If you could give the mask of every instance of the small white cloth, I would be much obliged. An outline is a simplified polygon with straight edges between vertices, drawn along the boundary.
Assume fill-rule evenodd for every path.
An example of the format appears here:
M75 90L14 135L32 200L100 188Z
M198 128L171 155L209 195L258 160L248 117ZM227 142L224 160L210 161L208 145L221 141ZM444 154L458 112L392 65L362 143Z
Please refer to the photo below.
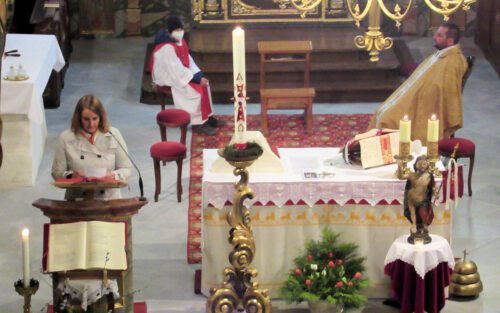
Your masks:
M62 282L60 282L57 288L65 294L71 295L69 297L80 299L81 301L81 306L84 311L87 307L95 303L102 297L107 295L111 293L113 294L114 299L118 299L120 295L119 294L118 284L116 279L108 279L108 283L105 287L102 280L73 280L67 279Z
M407 242L408 235L401 236L396 239L391 246L387 254L384 262L384 266L399 259L406 263L413 265L417 274L423 279L424 279L426 273L436 267L440 263L447 262L449 267L453 269L455 264L454 257L450 246L447 240L440 236L431 234L432 242L421 246L411 244Z

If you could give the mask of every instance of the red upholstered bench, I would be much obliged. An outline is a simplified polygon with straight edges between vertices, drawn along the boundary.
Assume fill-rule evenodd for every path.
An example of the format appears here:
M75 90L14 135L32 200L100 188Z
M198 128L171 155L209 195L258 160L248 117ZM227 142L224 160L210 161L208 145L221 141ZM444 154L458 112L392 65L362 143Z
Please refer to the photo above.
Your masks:
M181 203L182 186L181 182L182 172L182 161L186 156L186 146L182 143L166 141L155 143L155 144L151 146L150 151L151 156L154 162L155 180L155 197L154 195L155 202L157 202L161 189L161 184L160 161L165 162L175 161L177 164L177 201Z
M180 127L181 131L181 137L180 142L185 145L186 143L186 139L187 127L190 122L190 115L187 111L180 109L164 109L158 113L156 117L160 130L161 140L166 142L167 140L166 128L173 128Z
M460 158L469 158L468 188L468 192L470 197L472 194L471 181L474 164L475 152L475 144L471 141L467 139L463 138L449 138L440 140L438 144L439 155L446 157L452 157L452 155L456 145L458 144L458 147L455 153L454 159L456 160Z

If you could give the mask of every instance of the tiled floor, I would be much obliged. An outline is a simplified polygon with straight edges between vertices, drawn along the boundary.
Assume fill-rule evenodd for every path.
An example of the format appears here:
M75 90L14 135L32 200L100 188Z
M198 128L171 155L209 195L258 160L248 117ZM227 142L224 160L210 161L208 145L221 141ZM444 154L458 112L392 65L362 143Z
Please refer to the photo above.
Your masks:
M146 40L140 37L105 41L75 41L60 108L46 111L48 135L44 157L35 187L0 189L0 247L0 313L21 312L22 298L14 292L13 282L21 277L21 260L20 229L28 226L31 230L31 256L32 276L40 281L40 289L33 297L33 312L42 312L45 304L51 301L50 276L40 273L42 237L42 224L49 220L30 204L38 198L61 199L64 193L51 185L50 171L57 135L68 126L75 103L84 94L93 93L100 97L107 109L112 124L120 129L126 140L131 154L141 169L147 197L153 200L154 184L153 164L148 151L151 144L160 139L154 118L160 107L139 104L139 83ZM474 197L464 197L454 214L452 247L457 257L464 248L470 252L469 258L477 263L485 289L478 299L468 302L447 302L444 313L500 312L500 271L499 267L500 249L500 196L498 184L500 176L497 160L500 149L500 81L493 70L473 43L472 38L464 38L463 43L464 52L479 57L464 92L464 127L457 135L473 139L478 147L473 179ZM136 299L148 301L149 312L204 312L205 297L192 294L194 270L201 266L186 264L187 192L183 194L182 204L175 203L174 166L162 167L163 189L159 202L148 204L134 219L134 286ZM314 113L372 113L379 104L373 103L314 105ZM419 61L432 50L429 38L408 41L415 56ZM360 312L397 312L397 310L382 305L380 299L371 299ZM129 178L130 190L124 190L124 196L138 196L137 174ZM183 186L187 191L189 172L188 161L184 161ZM303 309L287 307L282 303L275 302L285 312L307 312ZM232 114L231 106L216 106L217 113ZM250 105L249 113L259 113L257 105Z

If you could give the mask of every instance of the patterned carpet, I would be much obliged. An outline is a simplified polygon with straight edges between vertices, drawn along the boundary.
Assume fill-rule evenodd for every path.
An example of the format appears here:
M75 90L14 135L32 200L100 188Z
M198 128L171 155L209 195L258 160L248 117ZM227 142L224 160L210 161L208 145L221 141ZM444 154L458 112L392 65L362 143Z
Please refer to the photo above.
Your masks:
M333 147L340 146L357 134L366 131L371 115L367 114L337 115L313 115L313 135L309 136L304 132L305 126L301 115L281 115L269 115L269 126L270 134L267 138L271 148L318 147ZM229 142L233 132L233 116L219 116L228 124L219 130L217 136L211 137L204 135L193 133L191 151L189 196L188 219L188 235L187 254L188 264L201 263L201 195L203 164L202 157L203 149L221 148ZM260 130L260 115L248 115L247 130Z

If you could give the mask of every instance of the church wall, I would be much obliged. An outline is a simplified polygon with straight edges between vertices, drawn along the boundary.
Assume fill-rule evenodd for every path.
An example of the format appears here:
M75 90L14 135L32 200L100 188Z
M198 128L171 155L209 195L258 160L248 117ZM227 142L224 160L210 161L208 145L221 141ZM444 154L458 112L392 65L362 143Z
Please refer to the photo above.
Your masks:
M163 18L171 14L181 15L187 30L190 28L191 12L191 0L139 0L139 5L141 12L141 34L144 36L153 36L158 30L164 26ZM114 8L115 30L114 34L99 36L109 38L113 37L117 38L126 36L127 18L127 12L128 0L114 0ZM70 19L70 29L73 38L80 38L79 21L79 0L68 0Z
M139 2L141 31L141 35L147 37L152 36L161 28L165 26L164 18L169 15L173 14L181 16L185 24L185 27L188 32L191 27L191 0L135 0ZM428 9L423 0L417 0L413 9L403 23L401 29L396 29L393 22L386 18L382 24L382 29L385 34L390 36L409 35L427 36L430 34L429 29L442 23L442 18L431 18ZM114 0L114 8L115 30L114 34L107 35L104 37L125 37L127 25L127 8L129 0ZM462 28L465 32L465 36L473 35L475 31L475 24L477 5L473 5L470 11L466 13L466 18L462 16L453 18ZM81 37L79 33L79 9L78 2L82 0L68 0L70 16L70 27L73 39ZM229 0L217 0L220 1L231 1Z

